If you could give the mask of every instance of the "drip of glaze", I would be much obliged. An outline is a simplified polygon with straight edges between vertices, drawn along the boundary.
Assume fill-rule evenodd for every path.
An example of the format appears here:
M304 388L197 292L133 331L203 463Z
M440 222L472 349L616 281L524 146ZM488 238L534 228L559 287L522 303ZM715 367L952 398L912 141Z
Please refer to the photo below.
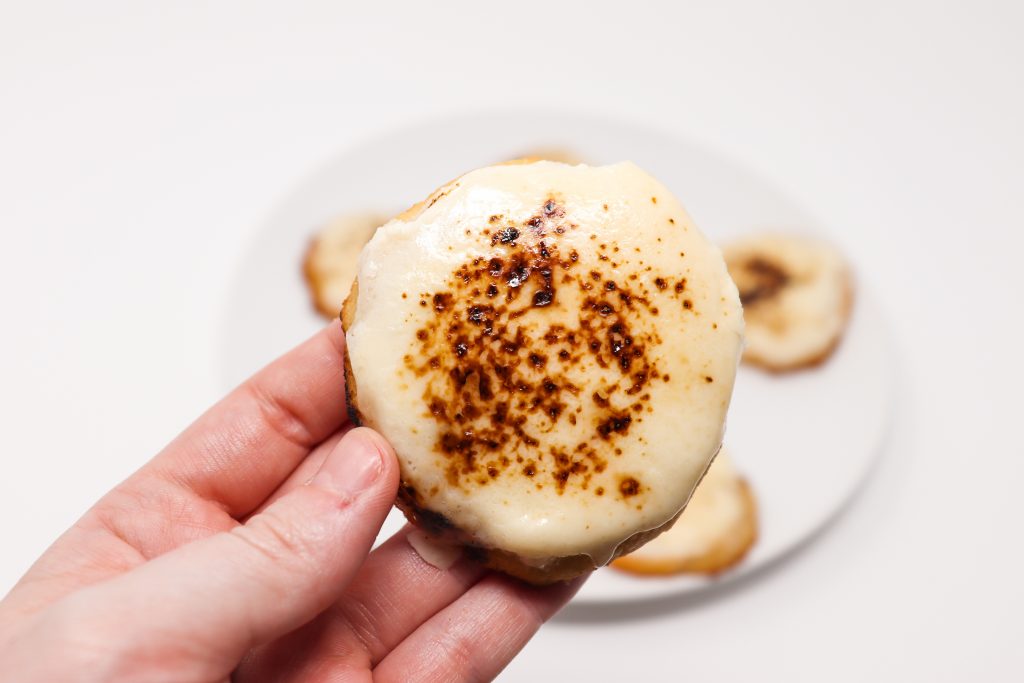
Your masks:
M424 561L440 570L447 570L460 558L462 553L461 548L441 541L431 536L419 529L413 529L407 536L408 543Z

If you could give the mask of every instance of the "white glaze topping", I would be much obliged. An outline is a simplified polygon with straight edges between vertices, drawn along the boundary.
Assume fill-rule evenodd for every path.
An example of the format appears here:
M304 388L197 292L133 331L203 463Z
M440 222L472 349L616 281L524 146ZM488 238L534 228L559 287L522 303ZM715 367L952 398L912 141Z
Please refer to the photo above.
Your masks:
M665 187L631 163L595 167L540 163L489 167L469 173L435 192L426 203L379 228L361 256L357 306L347 342L362 418L389 438L398 453L404 482L416 505L442 515L480 545L512 552L526 562L541 565L553 557L587 554L599 565L608 562L616 546L631 535L660 526L680 511L720 445L742 340L743 322L737 294L719 252L694 226L683 208Z

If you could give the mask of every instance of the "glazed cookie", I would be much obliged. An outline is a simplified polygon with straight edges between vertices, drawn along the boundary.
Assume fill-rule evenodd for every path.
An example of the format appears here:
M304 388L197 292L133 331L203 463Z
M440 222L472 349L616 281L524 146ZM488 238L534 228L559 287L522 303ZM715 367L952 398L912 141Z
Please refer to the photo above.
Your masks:
M486 167L463 175L379 229L361 254L357 279L341 313L347 336L347 391L354 420L379 430L396 448L403 476L398 504L413 522L435 536L467 547L485 564L539 585L567 579L601 566L650 540L674 522L720 446L742 341L743 321L738 295L718 250L695 228L682 206L660 183L629 162L596 168L543 161Z

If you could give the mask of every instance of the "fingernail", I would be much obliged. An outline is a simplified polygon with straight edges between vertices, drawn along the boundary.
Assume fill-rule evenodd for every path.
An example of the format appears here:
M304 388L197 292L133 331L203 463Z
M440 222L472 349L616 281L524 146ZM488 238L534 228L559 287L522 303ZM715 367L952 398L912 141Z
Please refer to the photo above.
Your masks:
M346 434L326 459L318 472L312 479L312 484L339 494L350 496L365 490L379 477L383 467L381 449L369 429L354 429Z

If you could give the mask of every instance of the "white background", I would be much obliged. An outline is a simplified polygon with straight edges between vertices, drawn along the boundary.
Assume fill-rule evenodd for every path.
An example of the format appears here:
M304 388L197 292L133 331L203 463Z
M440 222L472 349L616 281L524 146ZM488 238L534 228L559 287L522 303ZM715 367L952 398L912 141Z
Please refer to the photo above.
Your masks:
M1021 440L1024 286L1024 4L984 2L561 3L520 1L513 3L342 3L174 2L17 3L0 4L0 424L2 437L0 590L9 587L40 552L102 493L148 458L221 393L220 342L228 289L248 238L287 189L349 144L428 117L507 107L589 112L652 124L725 152L765 174L837 229L864 277L882 297L900 343L900 393L889 445L867 488L826 534L775 570L715 595L635 613L613 622L594 612L550 624L508 669L505 680L711 681L1010 680L1024 671L1020 616L1024 609L1023 448Z

